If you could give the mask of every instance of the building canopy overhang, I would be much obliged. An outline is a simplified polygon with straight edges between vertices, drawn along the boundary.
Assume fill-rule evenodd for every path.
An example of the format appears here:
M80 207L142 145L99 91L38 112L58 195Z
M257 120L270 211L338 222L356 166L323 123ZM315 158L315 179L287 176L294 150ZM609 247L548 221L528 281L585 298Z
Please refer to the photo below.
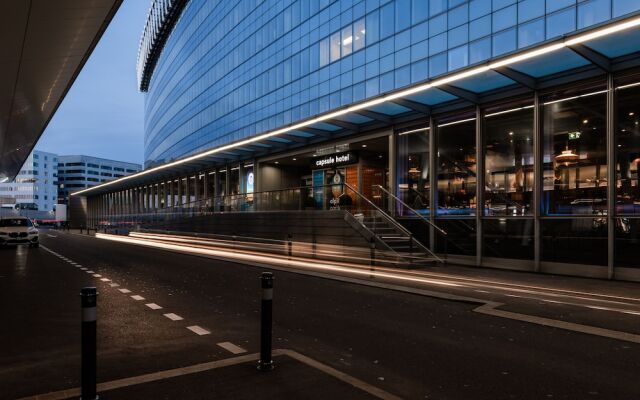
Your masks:
M65 0L56 1L40 0L24 1L3 1L0 5L0 81L0 182L13 179L30 153L123 0L95 0L87 1Z
M348 136L364 131L392 126L408 126L433 114L519 95L574 81L616 72L640 65L640 15L616 20L554 40L459 70L357 103L236 142L220 146L125 177L77 192L73 195L92 196L137 187L205 169L318 143L331 139Z

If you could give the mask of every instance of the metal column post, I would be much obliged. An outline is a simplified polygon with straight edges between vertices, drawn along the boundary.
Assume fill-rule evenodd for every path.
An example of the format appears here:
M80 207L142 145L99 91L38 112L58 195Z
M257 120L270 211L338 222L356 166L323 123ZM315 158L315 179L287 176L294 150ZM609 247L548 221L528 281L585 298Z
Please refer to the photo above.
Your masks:
M533 124L533 142L534 164L534 181L533 188L534 194L533 205L534 227L534 272L540 272L541 268L542 234L540 217L542 209L542 205L541 201L544 188L543 185L543 165L542 142L541 119L541 112L538 91L534 92Z
M615 92L613 75L610 72L607 77L607 96L606 113L607 120L606 125L607 163L607 201L608 251L607 265L608 269L607 273L608 279L613 279L615 275L615 225L616 183L616 156L615 152L616 148L615 139Z
M429 158L430 156L429 165L429 182L430 180L429 207L430 211L429 216L430 220L433 224L437 223L435 219L438 207L437 206L438 199L437 198L437 166L438 162L437 151L437 132L438 130L434 119L431 115L429 118ZM435 252L436 248L436 231L432 224L430 228L430 240L429 245L431 250ZM443 240L447 240L445 237Z
M483 153L483 129L482 112L480 107L478 104L476 107L475 139L476 143L476 203L477 207L476 216L476 266L481 266L483 254L482 248L483 232L482 218L484 213L484 192L485 188L484 181L485 173Z
M398 195L396 180L396 138L395 133L396 132L392 131L388 136L388 172L389 179L388 186L388 190L395 195ZM395 201L391 198L389 198L388 211L395 215Z

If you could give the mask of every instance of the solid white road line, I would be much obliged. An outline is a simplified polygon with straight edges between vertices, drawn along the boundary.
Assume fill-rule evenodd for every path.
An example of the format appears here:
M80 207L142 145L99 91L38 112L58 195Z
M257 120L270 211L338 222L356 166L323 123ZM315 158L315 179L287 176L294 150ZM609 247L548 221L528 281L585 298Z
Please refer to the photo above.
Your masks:
M131 291L125 288L122 288L117 290L121 291L119 292L126 294L131 292Z
M237 346L230 342L220 342L222 343L217 343L217 345L233 354L240 354L248 352L244 348Z
M201 326L193 325L195 326L190 326L186 328L199 335L201 336L203 335L207 335L211 333L205 329L200 327Z
M133 299L137 301L145 300L145 298L139 295L131 295L133 296L129 296Z
M155 303L147 303L149 304L144 304L148 307L153 310L156 310L164 308L160 306Z
M166 313L168 314L163 314L165 317L173 321L177 321L182 320L184 319L180 316L174 313Z

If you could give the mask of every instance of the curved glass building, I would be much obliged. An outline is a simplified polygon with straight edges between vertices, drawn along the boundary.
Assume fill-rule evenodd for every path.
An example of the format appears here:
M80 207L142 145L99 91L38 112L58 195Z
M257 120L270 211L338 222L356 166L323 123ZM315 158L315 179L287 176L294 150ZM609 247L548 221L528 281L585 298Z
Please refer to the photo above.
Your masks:
M145 171L80 193L87 196L94 224L104 215L112 219L175 207L182 209L203 206L210 212L249 212L295 210L347 210L360 222L355 236L363 234L390 252L417 248L445 256L455 263L599 277L640 280L640 263L634 249L640 238L640 2L633 0L252 0L233 1L193 0L154 0L142 39L138 61L139 89L146 93ZM395 245L361 213L376 212L409 244Z

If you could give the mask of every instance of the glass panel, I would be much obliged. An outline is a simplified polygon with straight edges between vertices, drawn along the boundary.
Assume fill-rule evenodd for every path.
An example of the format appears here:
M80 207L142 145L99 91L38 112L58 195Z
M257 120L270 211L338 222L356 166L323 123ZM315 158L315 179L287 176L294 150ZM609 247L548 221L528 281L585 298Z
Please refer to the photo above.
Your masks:
M614 18L634 11L640 10L640 3L636 0L613 0L613 10Z
M417 211L425 214L429 213L430 186L429 181L430 172L429 167L429 145L430 131L423 128L416 132L398 134L397 139L397 152L398 156L397 163L397 196L403 201Z
M354 33L353 31L354 36L353 51L357 51L363 48L365 43L365 33L366 35L365 26L365 19L360 19L354 23Z
M395 5L396 6L395 13L395 31L399 32L409 27L411 22L411 4L410 0L396 0Z
M545 5L543 1L537 0L522 0L518 5L518 22L522 22L544 15L545 9Z
M518 42L518 47L520 48L524 47L543 41L545 37L544 30L544 19L542 18L537 20L524 24L519 27Z
M229 172L230 174L229 178L230 180L229 182L230 194L234 195L240 193L240 181L239 168L237 167L233 167L235 168L231 168Z
M640 86L616 90L616 127L615 131L616 139L616 213L621 214L640 214L640 179L638 168L640 161Z
M484 136L485 178L485 215L532 215L532 198L534 181L533 150L533 105L523 109L494 111L489 109L485 118Z
M339 59L340 57L340 32L337 32L330 36L330 61L333 62Z
M347 55L351 54L353 42L352 27L351 25L348 26L342 29L341 35L342 55L343 57Z
M471 256L475 256L476 252L476 221L472 219L437 219L436 224L447 233L446 238L440 235L436 235L436 246L437 252L450 254Z
M389 3L380 9L380 38L386 38L394 33L394 23L395 19L394 14L394 3Z
M329 38L325 38L327 39L323 39L320 43L320 66L322 67L328 64L329 64Z
M578 29L580 29L610 19L611 9L611 5L610 0L589 0L578 5Z
M615 237L615 267L640 268L640 260L638 257L638 250L640 243L640 219L630 218L616 218Z
M525 259L532 260L534 257L534 219L520 219L500 218L498 219L487 219L483 220L483 255L487 257L495 257L517 259Z
M545 99L542 107L543 155L544 160L543 165L544 181L542 197L542 212L547 215L603 215L606 211L606 167L606 120L606 94L595 89L588 93L558 93Z
M593 265L607 265L607 221L606 217L595 218L557 219L542 220L542 251L541 260L546 261Z
M441 123L438 128L438 215L476 215L476 170L475 117L471 120Z
M426 19L428 16L428 1L422 0L412 0L412 23L415 24Z
M547 39L562 35L568 32L575 30L576 22L576 15L575 6L568 9L547 16L546 33Z

